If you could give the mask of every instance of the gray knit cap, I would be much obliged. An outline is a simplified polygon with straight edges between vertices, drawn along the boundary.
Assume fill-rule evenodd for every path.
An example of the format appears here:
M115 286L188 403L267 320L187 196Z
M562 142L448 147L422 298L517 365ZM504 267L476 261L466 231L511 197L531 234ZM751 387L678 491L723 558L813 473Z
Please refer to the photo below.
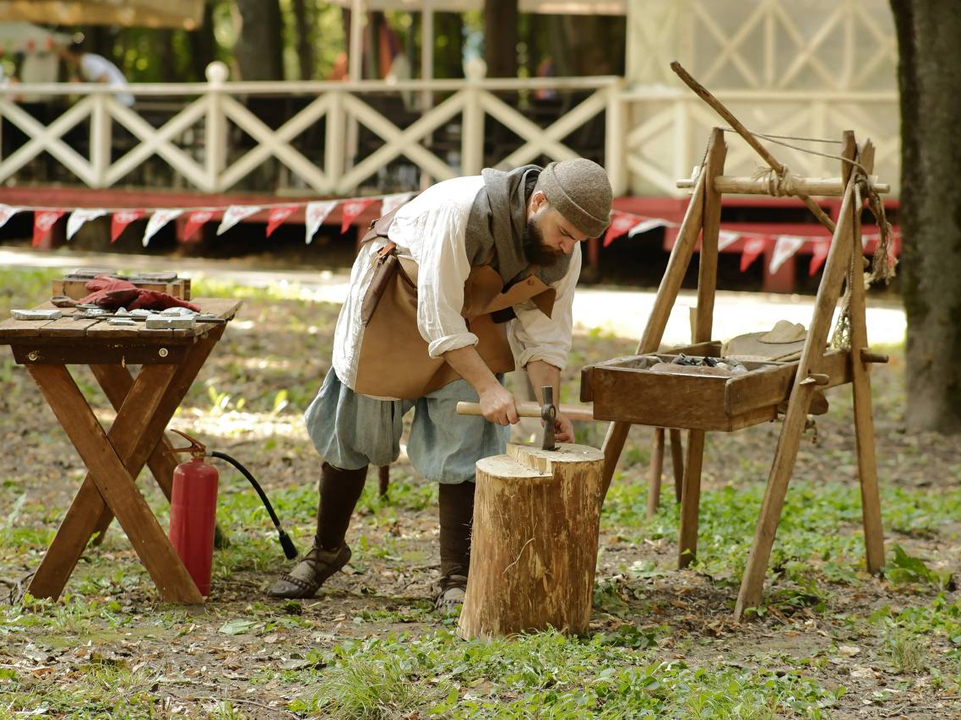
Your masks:
M613 192L609 179L604 169L593 161L581 158L549 163L538 177L537 188L543 190L549 203L581 232L588 237L599 237L609 226Z

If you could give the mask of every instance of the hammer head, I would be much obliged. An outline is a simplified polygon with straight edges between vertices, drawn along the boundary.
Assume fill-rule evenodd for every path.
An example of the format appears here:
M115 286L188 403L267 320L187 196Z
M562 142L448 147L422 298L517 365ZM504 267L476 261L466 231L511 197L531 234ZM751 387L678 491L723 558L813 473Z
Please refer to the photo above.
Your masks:
M542 391L543 403L541 409L541 417L544 423L544 432L542 445L542 449L547 450L556 450L555 433L556 405L554 405L553 390L553 386L543 386Z

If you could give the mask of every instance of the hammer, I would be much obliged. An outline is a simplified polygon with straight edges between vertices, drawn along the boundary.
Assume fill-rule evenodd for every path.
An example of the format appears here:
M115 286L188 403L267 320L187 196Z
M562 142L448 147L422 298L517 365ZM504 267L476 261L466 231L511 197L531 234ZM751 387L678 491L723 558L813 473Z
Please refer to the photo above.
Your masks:
M544 433L541 447L545 450L556 450L554 423L556 418L557 409L554 403L552 386L542 386L543 406L535 403L516 403L517 416L522 417L534 417L541 418L544 422ZM456 409L457 414L478 416L482 415L479 402L457 402Z

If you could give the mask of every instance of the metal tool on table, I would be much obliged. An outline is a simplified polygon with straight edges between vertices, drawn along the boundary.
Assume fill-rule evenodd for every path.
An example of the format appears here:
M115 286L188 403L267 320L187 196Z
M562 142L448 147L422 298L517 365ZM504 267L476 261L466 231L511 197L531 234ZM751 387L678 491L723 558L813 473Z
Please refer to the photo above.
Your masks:
M553 386L542 386L543 404L531 403L517 403L515 407L519 417L532 417L541 418L544 422L544 432L541 448L545 450L557 450L555 439L555 422L557 414L557 408L554 403ZM457 402L456 413L463 415L472 415L477 416L482 415L480 404L475 402Z

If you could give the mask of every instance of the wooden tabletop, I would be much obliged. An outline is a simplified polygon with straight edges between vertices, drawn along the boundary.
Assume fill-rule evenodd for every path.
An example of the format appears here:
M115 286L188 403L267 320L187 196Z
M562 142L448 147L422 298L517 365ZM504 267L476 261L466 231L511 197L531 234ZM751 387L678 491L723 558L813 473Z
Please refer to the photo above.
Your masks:
M206 336L217 323L199 322L190 328L168 329L147 329L144 322L133 325L110 325L107 321L110 315L97 318L79 318L83 310L69 308L63 311L63 316L56 320L46 320L32 321L9 318L0 323L0 344L13 345L23 343L77 341L87 344L135 342L141 344L156 342L164 343L177 342L193 343L198 338ZM241 305L241 300L225 298L197 298L190 300L204 312L225 320L232 319ZM52 305L45 303L35 309L52 309Z

